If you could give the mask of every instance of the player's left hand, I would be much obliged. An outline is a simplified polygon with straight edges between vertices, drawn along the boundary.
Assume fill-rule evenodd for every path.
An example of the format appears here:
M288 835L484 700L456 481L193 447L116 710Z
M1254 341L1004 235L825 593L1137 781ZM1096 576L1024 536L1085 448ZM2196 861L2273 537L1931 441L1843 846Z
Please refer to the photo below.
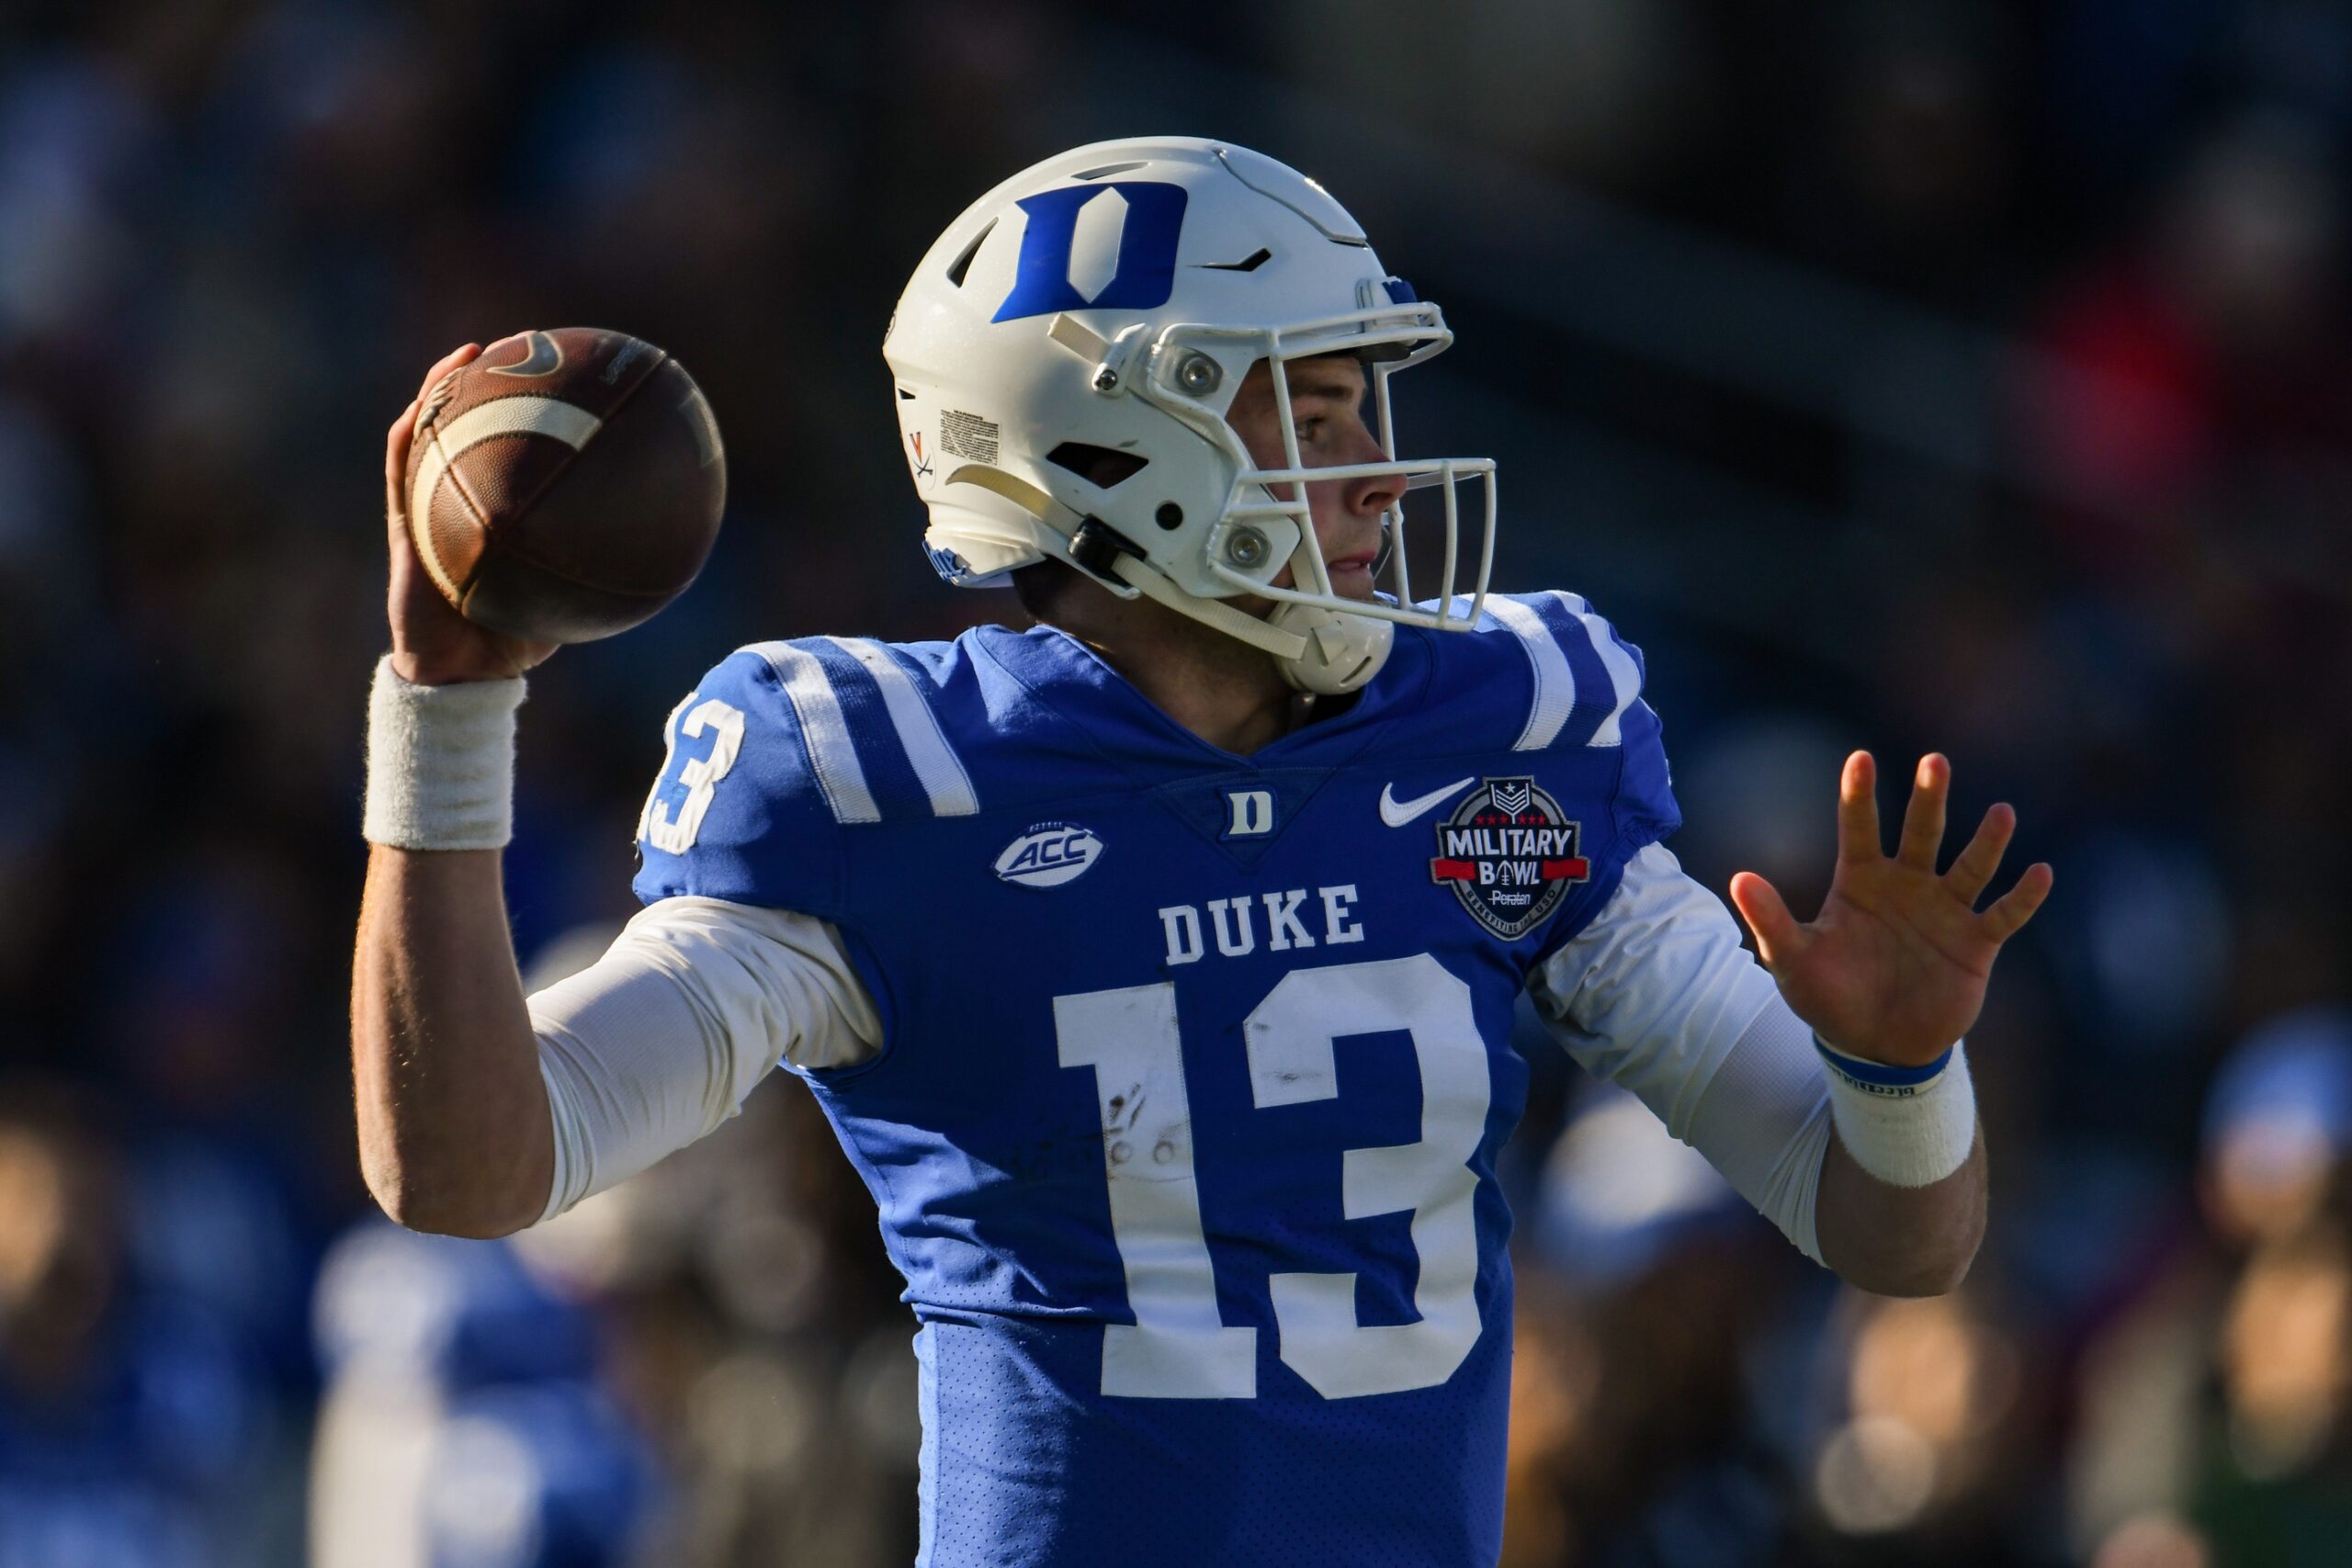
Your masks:
M1817 918L1800 924L1765 877L1743 871L1730 883L1731 898L1757 938L1759 953L1792 1009L1833 1047L1857 1056L1902 1066L1926 1066L1964 1034L1978 1017L1995 958L2003 943L2027 923L2053 886L2053 870L2044 862L2030 866L2009 891L1980 912L1973 908L1993 876L2016 827L2015 810L2004 803L1990 807L1972 840L1940 876L1935 867L1944 831L1951 768L1940 753L1920 760L1895 856L1885 855L1875 796L1875 765L1869 752L1856 751L1844 763L1838 810L1838 853L1832 886Z

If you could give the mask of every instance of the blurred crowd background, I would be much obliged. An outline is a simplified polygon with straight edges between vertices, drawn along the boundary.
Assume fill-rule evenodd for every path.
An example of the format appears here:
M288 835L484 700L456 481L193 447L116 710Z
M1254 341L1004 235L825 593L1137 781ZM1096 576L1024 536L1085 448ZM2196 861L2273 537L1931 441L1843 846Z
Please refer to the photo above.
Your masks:
M728 648L820 630L925 637L1016 609L938 587L924 561L877 344L899 285L936 231L997 178L1069 143L1155 130L1230 136L1323 177L1460 334L1454 352L1398 383L1405 445L1502 460L1501 586L1576 588L1645 648L1689 826L1674 846L1713 886L1751 866L1811 908L1830 869L1836 764L1847 747L1954 757L1960 816L2010 799L2058 891L2005 960L1972 1051L1994 1161L1994 1224L1966 1287L1927 1303L1866 1299L1806 1264L1632 1103L1595 1089L1533 1035L1538 1095L1511 1154L1522 1281L1508 1559L1510 1565L2079 1563L2109 1568L2352 1562L2352 444L2346 200L2352 193L2352 10L2319 0L2064 0L2036 6L1904 0L1254 0L862 4L19 0L0 16L0 1568L893 1564L912 1557L917 1427L910 1331L862 1191L799 1086L779 1076L721 1135L552 1225L498 1245L410 1236L377 1216L356 1178L343 1010L356 894L363 692L382 631L381 437L437 354L531 325L620 326L677 353L720 412L733 475L716 564L677 608L618 642L566 650L532 681L510 884L518 950L537 977L585 962L630 910L631 830L671 702Z

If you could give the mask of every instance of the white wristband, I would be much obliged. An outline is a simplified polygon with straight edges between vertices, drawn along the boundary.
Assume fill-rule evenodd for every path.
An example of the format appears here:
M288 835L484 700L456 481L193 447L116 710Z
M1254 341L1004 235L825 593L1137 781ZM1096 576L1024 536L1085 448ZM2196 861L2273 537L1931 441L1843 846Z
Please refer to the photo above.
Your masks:
M388 654L377 666L369 703L364 836L370 843L415 850L502 849L511 838L515 713L524 699L526 682L521 677L434 686L411 683L398 675Z
M1975 1143L1976 1110L1963 1044L1956 1043L1943 1057L1923 1068L1905 1069L1847 1055L1827 1045L1816 1033L1814 1041L1826 1067L1838 1136L1859 1166L1881 1181L1905 1188L1925 1187L1950 1176L1964 1163Z

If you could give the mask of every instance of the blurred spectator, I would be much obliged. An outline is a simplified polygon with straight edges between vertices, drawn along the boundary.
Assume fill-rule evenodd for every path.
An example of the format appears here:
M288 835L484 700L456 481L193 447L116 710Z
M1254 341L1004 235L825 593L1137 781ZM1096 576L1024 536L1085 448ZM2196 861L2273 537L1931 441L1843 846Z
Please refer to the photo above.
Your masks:
M51 1084L17 1078L0 1085L0 1562L203 1568L286 1556L296 1517L288 1492L299 1453L253 1328L175 1279L141 1269L131 1240L142 1227L138 1182L119 1147L78 1095Z
M1697 1564L1767 1561L1792 1527L1784 1502L1743 1436L1748 1359L1779 1325L1781 1298L1806 1265L1693 1151L1676 1142L1637 1100L1611 1087L1588 1092L1547 1160L1521 1280L1504 1562L1513 1565L1629 1562Z
M2236 1245L2282 1240L2321 1223L2325 1209L2342 1206L2340 1185L2352 1154L2352 1011L2315 1007L2292 1012L2257 1027L2235 1046L2217 1077L2206 1101L2202 1195L2207 1217L2220 1239Z

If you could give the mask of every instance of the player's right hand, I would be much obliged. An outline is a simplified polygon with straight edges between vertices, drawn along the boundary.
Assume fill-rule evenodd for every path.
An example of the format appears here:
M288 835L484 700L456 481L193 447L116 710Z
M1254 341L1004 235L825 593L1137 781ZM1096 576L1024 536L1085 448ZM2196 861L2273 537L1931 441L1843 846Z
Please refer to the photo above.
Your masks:
M405 681L427 685L505 678L519 674L548 658L558 645L528 641L494 631L466 619L445 598L418 557L410 531L404 482L410 452L423 400L441 378L480 355L481 345L469 343L444 356L426 374L418 393L388 431L385 465L390 572L388 607L394 670Z

